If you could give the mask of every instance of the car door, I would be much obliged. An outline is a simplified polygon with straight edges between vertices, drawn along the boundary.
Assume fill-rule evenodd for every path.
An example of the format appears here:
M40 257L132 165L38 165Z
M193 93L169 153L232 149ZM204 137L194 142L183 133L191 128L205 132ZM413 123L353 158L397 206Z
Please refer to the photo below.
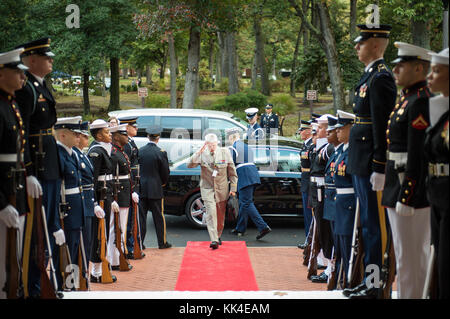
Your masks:
M261 215L271 215L276 214L277 208L277 190L273 182L275 175L273 164L271 160L270 150L269 146L263 145L249 145L254 152L254 162L259 172L261 184L255 188L254 197L254 203L256 207Z

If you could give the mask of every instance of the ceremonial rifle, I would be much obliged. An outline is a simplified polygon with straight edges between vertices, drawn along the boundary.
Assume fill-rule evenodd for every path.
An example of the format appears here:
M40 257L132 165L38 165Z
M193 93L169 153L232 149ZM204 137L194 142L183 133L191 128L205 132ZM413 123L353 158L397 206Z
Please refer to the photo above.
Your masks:
M133 254L133 258L135 259L139 259L143 258L141 237L139 220L138 211L138 204L133 201L132 201L134 213L134 218L133 233L134 239ZM138 189L140 184L139 165L137 165L137 174L135 177L135 189Z
M327 284L327 289L328 291L333 290L337 287L337 269L336 265L337 255L335 249L335 247L333 247L332 258L333 261L335 266L333 271L332 271L330 276L328 277Z
M80 241L78 257L78 266L80 270L79 283L79 291L85 291L89 290L88 269L87 261L85 253L85 249L82 230L80 230Z
M306 239L307 244L304 250L303 251L303 265L306 266L309 264L309 260L311 253L311 247L314 224L315 223L311 222L309 227L307 241Z
M15 299L23 297L23 285L21 279L22 271L19 251L19 229L10 227L11 228L7 228L6 241L6 249L5 256L6 263L5 267L6 273L6 281L3 289L7 294L7 299ZM16 195L18 191L23 191L24 187L24 178L25 170L21 165L21 137L19 133L17 136L16 147L17 158L15 167L11 167L10 175L13 183L12 188L13 193L9 198L9 203L16 208Z
M61 275L63 279L63 285L66 286L66 281L67 277L73 273L71 257L67 243L63 243L63 244L59 246L60 256L60 269ZM65 189L65 183L63 178L61 185L61 200L59 208L59 213L61 229L64 231L64 218L68 216L67 212L68 210L68 203L66 202ZM79 288L79 283L75 280L74 284L76 288ZM73 287L65 287L70 289Z
M105 218L99 218L98 221L99 224L98 229L98 239L100 247L99 252L100 257L102 266L102 270L101 283L113 283L113 279L110 270L110 265L106 257L106 235L105 222ZM106 173L105 175L104 182L100 192L99 206L104 210L104 202L106 198L107 187L106 186Z
M124 255L122 248L122 231L120 225L120 221L119 212L114 212L114 217L115 245L119 252L119 269L122 271L129 271L129 264ZM114 186L114 199L117 203L119 202L118 197L120 187L119 174L119 165L117 165Z
M353 231L351 251L349 263L349 267L347 277L348 278L347 282L349 288L353 288L359 285L362 281L364 276L363 261L363 251L362 232L360 224L360 205L359 200L357 197L354 225Z
M320 249L319 241L318 236L319 238L318 231L317 222L315 217L313 213L313 221L314 223L312 240L311 247L311 251L308 265L307 278L308 279L309 279L313 276L317 276L317 257L319 253Z
M386 223L387 239L386 246L384 254L384 259L383 264L381 270L381 289L378 290L378 299L391 299L391 288L393 283L395 279L395 270L396 270L394 249L392 241L392 235L389 223Z

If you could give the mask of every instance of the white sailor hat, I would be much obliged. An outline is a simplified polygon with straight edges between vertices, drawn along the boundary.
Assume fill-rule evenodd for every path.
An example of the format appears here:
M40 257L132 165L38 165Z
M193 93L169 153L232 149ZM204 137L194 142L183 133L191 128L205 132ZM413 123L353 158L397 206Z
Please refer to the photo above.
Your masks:
M110 127L110 132L113 133L118 133L124 135L128 135L127 130L127 123L123 123L125 124L122 124Z
M92 122L89 127L90 130L96 129L109 128L109 123L102 119L97 119Z
M11 68L15 69L17 68L23 70L28 70L28 67L22 64L21 61L20 55L24 50L23 48L19 48L14 50L2 53L0 53L0 68Z
M449 48L447 48L437 53L431 53L431 63L436 64L450 65L449 64Z
M249 119L253 118L258 112L259 111L258 108L252 107L254 108L248 108L245 110L246 116L247 114L246 118Z
M344 126L348 124L352 124L354 121L356 117L354 114L350 113L340 110L337 111L338 118L337 123L335 126L335 128L343 127Z
M75 132L80 133L81 133L80 127L82 119L82 117L80 116L76 116L74 117L70 117L58 118L56 124L55 122L54 128L55 130L62 129L68 129Z
M311 124L312 130L312 134L313 134L317 133L318 127L319 126L318 123L314 122L312 123Z
M229 135L235 134L237 133L242 134L242 130L241 129L237 127L232 127L234 128L229 128L225 130L226 134L226 136L231 136Z
M330 115L329 115L327 119L328 119L328 126L327 131L331 131L337 128L336 127L336 126L338 119L337 117Z
M322 124L328 124L328 117L333 115L330 114L325 114L321 116L317 119L317 123Z
M80 128L81 134L88 136L90 135L88 130L89 128L89 122L87 121L83 121L82 123L81 121Z
M418 60L431 61L431 55L429 54L433 52L430 50L404 42L395 42L394 45L398 49L397 58L391 63L396 63L409 61L414 60Z

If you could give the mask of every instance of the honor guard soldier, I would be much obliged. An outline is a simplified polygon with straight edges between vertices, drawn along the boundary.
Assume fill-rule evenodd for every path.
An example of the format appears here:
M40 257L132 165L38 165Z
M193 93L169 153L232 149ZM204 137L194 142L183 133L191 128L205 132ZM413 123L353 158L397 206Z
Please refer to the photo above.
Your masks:
M358 25L361 34L355 39L355 48L359 59L365 66L364 73L356 86L353 110L356 116L355 125L351 128L348 153L348 172L353 175L355 192L360 204L362 233L364 252L364 270L369 265L377 265L381 270L382 260L387 239L385 210L381 205L381 192L384 186L387 144L386 139L386 131L389 115L394 108L396 95L396 87L394 79L383 58L384 53L389 41L390 25L379 25L379 27L369 27L365 25ZM354 292L362 290L368 291L364 280ZM377 294L376 288L372 287L371 294Z
M133 139L137 134L137 117L122 117L117 120L122 124L127 124L126 128L128 136L128 142L123 148L129 159L131 168L132 189L135 193L139 194L138 183L137 178L139 171L139 166L138 159L139 153L138 148L136 144ZM128 258L133 259L134 257L133 251L134 247L133 225L134 219L134 210L132 205L129 210L127 229L127 242ZM137 209L138 214L137 218L140 218L139 224L142 223L142 217L140 213L139 205L138 204ZM136 237L139 238L139 231ZM146 256L145 255L142 251L142 256Z
M427 88L426 77L429 70L431 57L428 50L403 42L393 43L398 49L398 54L393 71L396 84L403 88L397 103L389 118L386 134L388 151L388 155L386 167L386 178L382 198L382 203L387 209L392 234L397 269L397 290L399 299L416 299L421 298L425 281L427 261L429 257L430 237L430 209L426 194L426 179L427 173L424 149L425 130L429 125L429 98L431 94Z
M334 171L334 181L336 189L335 202L335 214L334 225L335 247L336 255L340 257L336 264L340 264L339 269L337 266L337 271L342 273L341 282L347 283L347 276L349 267L349 263L351 251L352 237L354 222L356 207L356 199L352 181L352 177L348 172L348 151L350 130L355 119L355 115L344 111L338 110L338 121L336 125L337 137L342 146L339 147L340 150L335 160ZM342 271L338 270L342 267Z
M248 145L241 140L240 139L241 130L238 128L232 128L227 130L228 140L230 143L231 147L229 148L235 165L238 178L237 190L239 195L239 213L236 226L231 232L232 234L243 235L247 228L247 224L249 216L257 228L259 233L255 239L260 239L272 231L271 229L260 215L254 204L253 196L256 186L260 184L259 172L254 163L254 157L253 150L249 149Z
M303 142L302 147L300 151L301 169L301 183L300 190L302 193L303 213L304 217L305 241L304 243L297 246L303 250L307 245L306 238L307 240L312 218L312 213L311 208L308 204L309 181L310 173L310 168L309 153L312 149L313 145L312 138L312 132L311 125L309 121L301 120L301 125L299 129L300 135Z
M25 216L28 211L24 164L24 149L25 145L23 121L15 100L15 91L22 88L25 80L24 70L28 68L21 63L20 54L24 49L18 49L0 54L0 174L0 299L8 298L13 299L23 297L20 269L19 265L22 254L22 241L24 229ZM15 264L18 276L13 276L12 268L6 270L5 265L12 265L6 260L8 248L6 244L11 242L15 243L13 247L17 258ZM15 253L11 250L8 254Z
M162 129L159 125L153 125L145 129L149 139L149 143L140 149L139 163L141 171L141 191L140 195L142 208L145 218L149 209L152 213L153 221L154 221L158 245L159 249L163 249L173 247L167 240L166 235L166 226L163 208L163 198L164 196L163 187L167 184L170 172L167 154L165 151L157 146ZM141 239L144 243L146 232L146 217L141 224Z
M25 130L25 139L29 142L25 144L25 166L27 174L27 189L30 197L36 199L41 196L47 219L47 226L49 234L53 234L50 239L52 253L56 251L56 245L61 245L65 243L64 232L61 228L59 221L59 205L61 182L61 172L56 141L52 133L52 128L57 119L55 107L56 103L43 78L52 71L53 57L50 47L51 38L43 38L38 40L20 45L24 50L21 55L22 61L28 68L26 72L27 82L23 89L16 92L16 99L23 119ZM39 272L33 262L31 261L29 281L31 286L29 292L31 296L40 296L39 277Z
M92 232L92 226L96 217L94 213L94 207L96 207L94 189L94 169L92 164L87 155L82 151L89 146L89 121L85 121L80 124L80 133L81 131L79 142L73 149L79 157L81 175L84 203L84 218L85 216L83 231L84 246L87 264L89 265L90 258L92 249L91 248L94 236L97 235Z
M441 92L441 95L434 97L430 99L430 127L426 130L425 147L425 152L428 165L427 195L431 206L431 240L435 253L435 261L437 265L437 274L438 298L443 299L448 299L450 295L449 260L449 255L450 251L449 246L450 241L449 236L450 225L449 224L449 201L448 197L449 181L449 86L449 49L447 48L437 54L431 54L431 71L427 78L430 90L434 93Z
M81 168L78 156L72 148L79 144L81 116L75 116L77 117L59 118L54 126L58 149L62 177L60 205L60 222L64 232L70 258L73 264L77 263L81 235L84 224L84 201L82 185ZM58 258L54 261L58 264ZM59 258L63 258L60 253ZM62 268L61 271L66 271Z
M266 138L265 137L265 133L263 129L260 126L257 121L257 117L258 109L256 108L249 108L245 110L246 116L247 119L249 123L247 127L247 140L256 139L254 140Z
M116 199L120 209L119 212L119 219L120 225L114 225L114 227L120 227L122 236L121 241L123 247L120 247L125 255L127 255L126 246L126 234L129 208L131 207L131 203L132 199L136 203L140 202L138 194L132 191L131 169L129 157L124 151L123 147L128 143L127 124L121 124L110 128L110 132L112 133L112 146L111 155L113 170L113 178L116 184L117 189L115 190L117 199ZM113 271L114 270L119 270L119 262L120 254L117 247L115 245L110 251L110 258ZM131 264L127 268L132 269Z
M261 116L260 123L261 129L262 127L266 134L266 136L270 136L270 134L278 134L279 124L279 119L277 114L272 113L273 104L267 104L265 107L266 113Z
M328 118L329 114L324 114L317 121L318 125L317 132L317 137L315 150L311 155L310 159L311 163L310 178L311 203L313 210L315 222L317 223L317 228L318 238L322 252L327 264L327 269L318 276L312 276L311 279L313 282L326 283L332 270L332 263L331 263L333 243L331 228L329 221L323 218L324 210L324 200L325 180L324 178L326 165L330 157L335 151L333 144L328 143L326 136L326 132L328 125Z
M94 283L98 283L102 282L102 269L101 248L101 239L99 236L106 236L108 240L107 246L111 247L110 239L115 228L110 226L110 220L113 219L111 212L120 210L117 202L113 201L113 166L111 158L112 141L111 134L109 130L109 124L105 121L101 119L97 119L90 124L90 133L94 139L87 153L87 155L93 166L94 170L94 187L95 201L94 214L98 218L94 219L93 228L93 234L95 234L93 239L91 259L93 265L91 272L90 281ZM99 234L99 219L105 218L106 230L106 234ZM112 277L114 282L118 279L113 275ZM103 207L99 204L103 201ZM102 190L106 187L104 194Z

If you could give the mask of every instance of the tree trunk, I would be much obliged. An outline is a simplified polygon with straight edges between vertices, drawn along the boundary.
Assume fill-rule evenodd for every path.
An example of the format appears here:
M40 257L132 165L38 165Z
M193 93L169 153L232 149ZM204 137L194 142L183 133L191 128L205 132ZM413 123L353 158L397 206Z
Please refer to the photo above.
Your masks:
M221 76L227 78L228 78L228 52L227 47L226 34L223 32L218 32L218 38L219 48L221 63Z
M83 103L84 115L86 115L90 114L90 110L89 93L89 76L90 74L88 70L85 70L83 74Z
M221 46L219 35L219 31L217 34L218 47L220 48L216 51L216 78L215 82L218 83L220 83L222 79L222 54L220 44Z
M149 85L151 84L152 80L152 71L150 65L146 65L146 84Z
M128 79L128 68L126 67L125 66L122 70L123 79Z
M257 90L256 89L257 73L256 68L257 70L256 63L256 52L255 52L252 63L251 74L251 87L253 90Z
M209 40L209 57L208 61L209 77L212 84L213 82L213 78L214 72L213 68L214 62L214 40L213 36L210 35Z
M411 26L412 44L425 48L430 49L430 35L428 31L429 26L427 22L422 21L418 21L418 19L413 17L411 20ZM426 8L422 8L416 13L418 17L422 17L424 15ZM417 0L412 3L412 7L413 6L420 2Z
M110 92L110 102L108 108L108 112L110 111L119 110L120 108L119 104L120 102L120 98L119 77L119 59L117 58L110 58L111 81Z
M299 53L300 40L302 36L303 30L303 22L300 26L296 41L295 49L294 51L291 69L290 80L290 95L295 98L296 97L295 86L295 74L297 65L298 51Z
M255 34L255 46L256 66L256 70L261 76L261 93L267 96L271 95L270 94L270 88L267 69L266 68L264 52L264 38L261 27L261 19L259 15L254 15L254 21L253 25Z
M168 37L168 43L170 59L170 107L172 108L176 108L177 106L177 91L176 80L177 76L176 71L177 66L176 63L176 54L174 41L173 34L169 32Z
M356 38L358 33L357 30L356 26L357 16L357 0L350 0L350 32L351 40L352 40Z
M229 30L226 34L227 48L228 54L228 66L229 84L228 86L229 90L228 94L231 95L239 92L238 73L237 63L237 59L235 37L235 32Z
M197 98L198 90L198 74L200 55L200 28L196 26L191 25L190 30L190 36L188 48L188 63L185 82L185 86L183 100L183 108L188 109L193 109L194 107L195 99Z

